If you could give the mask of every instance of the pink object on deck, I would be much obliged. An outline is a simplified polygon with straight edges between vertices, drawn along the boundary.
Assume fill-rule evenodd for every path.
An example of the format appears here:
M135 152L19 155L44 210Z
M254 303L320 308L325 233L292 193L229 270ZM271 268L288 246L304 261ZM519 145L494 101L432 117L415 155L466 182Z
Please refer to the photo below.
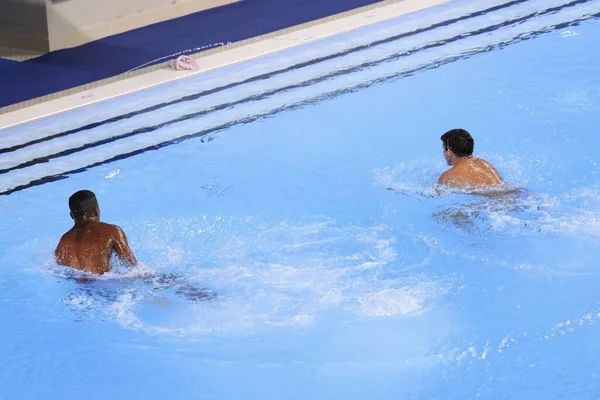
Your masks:
M169 66L175 70L190 70L195 71L199 68L196 62L191 58L187 56L179 56L177 59L168 61Z

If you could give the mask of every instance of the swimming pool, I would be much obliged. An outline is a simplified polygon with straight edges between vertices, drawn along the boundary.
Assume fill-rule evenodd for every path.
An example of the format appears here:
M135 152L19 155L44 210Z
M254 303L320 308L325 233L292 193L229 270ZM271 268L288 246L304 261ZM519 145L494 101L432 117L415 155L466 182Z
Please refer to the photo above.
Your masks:
M0 397L5 398L227 398L401 398L432 399L503 398L599 398L599 275L597 268L600 180L594 130L600 119L600 52L598 45L600 1L451 2L452 3L257 60L5 130L0 135L1 272ZM81 187L97 193L104 220L122 225L142 266L137 271L87 284L78 283L50 260L59 236L70 226L66 198ZM469 129L476 139L475 153L493 162L508 182L529 190L520 196L499 199L462 195L430 197L432 185L444 167L439 136L454 126ZM212 301L192 301L180 292L181 280L165 284L157 279L135 279L149 271L172 274L217 293Z

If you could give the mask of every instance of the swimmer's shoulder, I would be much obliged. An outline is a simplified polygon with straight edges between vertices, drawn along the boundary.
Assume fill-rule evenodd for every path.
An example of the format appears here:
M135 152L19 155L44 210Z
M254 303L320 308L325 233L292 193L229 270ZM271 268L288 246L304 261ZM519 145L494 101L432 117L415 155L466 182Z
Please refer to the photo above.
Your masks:
M122 230L119 226L115 224L111 224L103 222L98 222L97 229L105 233L112 235L119 235Z
M124 241L126 237L124 230L118 225L99 222L102 224L102 232L106 235L112 240L120 242Z
M438 184L443 185L445 185L450 183L454 180L455 176L454 177L455 174L454 167L442 173L438 179Z
M487 167L497 172L496 168L488 161L484 159L480 158L474 158L474 161Z
M441 174L438 180L438 185L444 186L450 188L462 187L467 184L464 177L466 173L463 169L457 166L453 166L452 168L448 170Z
M61 236L58 246L60 247L72 241L73 241L76 236L76 229L77 228L73 227L70 229Z
M497 181L493 184L502 184L503 180L499 172L491 163L486 160L480 158L476 158L475 160L476 162L484 167L494 174L494 180Z

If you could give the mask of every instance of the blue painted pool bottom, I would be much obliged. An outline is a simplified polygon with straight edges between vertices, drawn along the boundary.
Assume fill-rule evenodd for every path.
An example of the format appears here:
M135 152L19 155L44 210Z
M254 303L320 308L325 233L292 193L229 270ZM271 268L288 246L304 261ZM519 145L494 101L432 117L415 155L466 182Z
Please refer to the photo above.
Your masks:
M143 65L152 65L153 61L183 51L201 47L213 48L226 43L240 41L333 15L378 2L382 0L333 0L329 1L309 0L244 0L239 2L167 21L109 37L74 48L57 51L20 63L0 63L0 108L115 76Z

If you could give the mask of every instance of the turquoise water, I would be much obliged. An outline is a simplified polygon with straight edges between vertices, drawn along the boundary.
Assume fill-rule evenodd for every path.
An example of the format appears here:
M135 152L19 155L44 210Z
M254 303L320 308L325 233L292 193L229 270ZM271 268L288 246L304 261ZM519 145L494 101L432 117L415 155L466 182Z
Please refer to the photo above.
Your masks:
M345 399L599 398L600 275L596 256L600 249L600 182L595 130L600 122L600 24L594 18L569 26L560 26L526 40L343 92L154 150L95 166L53 181L0 196L0 319L5 323L0 335L0 397L5 398L295 398ZM130 272L120 270L95 282L78 283L69 272L53 264L51 254L61 234L70 227L66 198L83 187L97 192L104 220L122 225L142 266ZM525 189L521 195L490 198L460 194L432 198L432 185L445 168L439 135L455 126L467 129L476 137L475 153L491 161L510 184ZM179 85L203 84L198 77L186 81L0 133L9 141L44 132L55 133L98 120L106 113L141 108L141 102L171 96ZM40 170L80 168L77 153L39 164ZM3 190L25 182L33 169L26 167L0 175ZM189 131L205 123L194 118L161 126L155 135ZM103 156L148 138L145 134L89 150ZM92 130L40 147L50 155L62 143L91 140ZM216 295L209 301L186 297L186 287L205 288ZM367 82L358 72L333 77L348 87ZM31 156L35 150L0 154L0 168L16 165L13 155ZM97 134L133 127L134 119L100 126ZM142 124L167 118L167 111L156 110L140 119ZM173 115L198 109L184 104L173 107ZM174 273L172 282L143 276ZM273 98L291 99L295 92L289 89ZM363 70L374 76L379 65ZM438 55L452 43L432 50ZM459 3L440 9L450 13ZM397 69L391 60L382 68ZM319 85L301 90L318 92ZM598 0L581 4L598 7Z

